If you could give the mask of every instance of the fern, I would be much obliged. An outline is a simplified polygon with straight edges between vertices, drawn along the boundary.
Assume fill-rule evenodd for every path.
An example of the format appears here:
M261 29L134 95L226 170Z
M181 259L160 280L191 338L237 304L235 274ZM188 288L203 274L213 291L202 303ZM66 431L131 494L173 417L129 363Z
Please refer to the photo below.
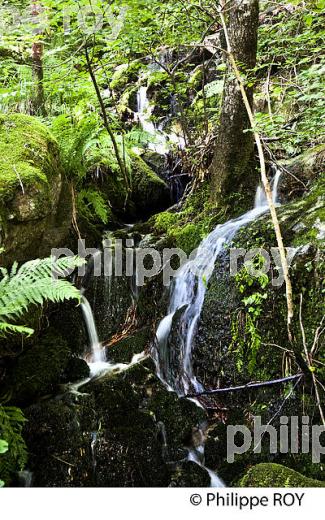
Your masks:
M206 85L204 91L205 91L205 95L208 99L214 96L221 95L223 91L224 80L217 80L211 82Z
M0 460L0 486L10 482L13 473L24 468L28 458L26 445L22 435L23 426L26 420L21 410L15 407L9 407L0 405L0 435L1 439L0 444L0 448L2 445Z
M15 333L32 334L33 330L27 327L11 323L12 320L21 317L27 310L30 305L42 305L46 300L54 302L58 302L69 299L75 299L80 300L80 293L71 283L66 280L58 278L66 275L67 271L75 268L75 267L84 263L82 259L76 257L72 257L57 259L50 257L51 258L33 260L24 264L19 268L16 262L9 272L6 268L0 268L0 273L2 277L0 281L0 336L4 336L8 333Z
M109 220L110 213L110 209L109 207L100 193L94 189L88 188L89 189L84 189L79 192L77 198L77 203L79 211L83 216L86 220L91 221L94 213L103 224L107 224Z
M96 114L91 114L87 117L83 117L78 121L67 115L64 114L59 116L53 121L52 130L60 145L61 154L61 158L64 167L68 175L72 176L85 177L86 173L85 157L85 153L89 146L96 144L99 127L99 122Z

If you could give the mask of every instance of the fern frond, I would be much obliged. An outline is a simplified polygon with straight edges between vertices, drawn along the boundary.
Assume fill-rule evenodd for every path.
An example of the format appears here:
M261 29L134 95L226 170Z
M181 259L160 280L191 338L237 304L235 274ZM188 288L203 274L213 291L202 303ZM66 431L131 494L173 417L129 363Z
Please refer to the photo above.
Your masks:
M7 323L0 322L0 337L6 336L7 335L11 333L24 334L28 336L31 336L34 332L34 330L28 327Z
M17 332L29 334L32 333L31 329L21 326L12 324L6 322L22 316L31 304L42 305L45 301L60 302L64 300L75 299L80 300L80 294L77 288L66 280L59 278L65 276L77 266L83 265L84 261L77 257L68 257L57 259L52 257L48 258L33 260L22 265L18 270L15 264L9 273L8 269L1 268L2 278L0 281L0 333L11 332Z
M12 476L15 472L23 469L27 461L27 450L26 445L22 436L22 432L23 426L26 421L21 409L14 407L0 406L0 434L2 440L6 441L8 448L9 449L2 453L0 459L0 478L6 483L10 482Z
M91 220L94 213L100 219L103 224L107 224L109 220L110 213L110 209L100 192L94 189L88 188L80 191L78 194L77 202L79 211L87 220Z
M205 92L206 98L210 98L217 95L221 95L223 91L224 84L224 80L216 80L211 82L206 85L204 90Z

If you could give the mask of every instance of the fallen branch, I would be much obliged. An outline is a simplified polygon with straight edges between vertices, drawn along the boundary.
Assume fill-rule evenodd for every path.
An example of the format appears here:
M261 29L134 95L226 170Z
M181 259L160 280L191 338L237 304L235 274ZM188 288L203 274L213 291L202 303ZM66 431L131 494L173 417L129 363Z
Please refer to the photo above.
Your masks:
M189 394L182 397L186 398L194 398L206 395L211 395L229 393L236 391L248 390L254 388L260 388L289 382L295 380L301 379L304 375L301 373L295 375L273 380L263 382L255 383L249 383L245 385L237 386L233 387L221 388L203 391L196 394Z

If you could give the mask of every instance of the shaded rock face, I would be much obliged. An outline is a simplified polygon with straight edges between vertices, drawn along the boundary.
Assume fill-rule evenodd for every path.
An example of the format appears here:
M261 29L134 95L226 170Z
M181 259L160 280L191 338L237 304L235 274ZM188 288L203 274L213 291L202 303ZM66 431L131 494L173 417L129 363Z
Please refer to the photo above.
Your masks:
M233 384L239 380L235 364L235 356L230 354L229 349L232 339L232 323L233 315L239 304L239 296L235 286L234 279L231 279L229 272L229 254L227 253L218 260L207 291L203 307L199 326L195 341L194 354L194 364L198 379L204 386L219 387L221 378L224 384Z
M206 419L206 413L192 402L179 400L176 395L167 391L155 375L152 362L148 360L117 375L95 380L80 388L78 394L68 392L55 400L42 401L27 408L25 412L27 419L24 435L30 454L28 467L33 473L33 485L50 487L57 486L88 486L123 487L186 486L190 485L207 486L210 482L208 473L198 465L187 463L187 450L183 448L189 443L193 430Z
M76 357L75 353L64 337L58 334L57 330L53 329L48 329L45 333L35 338L33 343L29 345L25 345L23 351L20 352L16 359L10 360L10 356L6 359L4 377L2 382L4 391L8 393L11 402L20 405L25 406L39 398L57 392L60 384L77 381L89 376L89 368L86 362Z
M41 257L49 255L52 248L63 245L69 232L72 212L70 191L65 181L60 161L57 143L45 126L36 119L32 117L20 114L0 116L0 153L1 157L0 176L0 242L5 251L1 256L1 265L9 265L15 261L22 262L37 257Z
M198 380L208 387L223 386L246 383L251 380L251 376L246 370L249 359L250 346L242 326L247 312L243 298L260 291L258 283L245 287L243 294L240 293L234 276L230 276L229 252L218 258L213 275L210 280L206 295L193 351L194 370ZM324 198L318 195L317 185L305 199L285 205L277 210L283 231L285 247L291 248L291 270L296 318L298 313L300 293L303 293L303 313L306 333L310 343L324 313L324 303L322 298L324 261L323 244L321 227L324 217ZM282 377L282 354L279 349L269 347L267 343L286 346L288 341L287 332L285 290L284 282L278 286L279 273L272 257L271 248L276 248L277 244L270 218L266 215L238 232L232 246L249 251L255 248L263 248L271 255L271 267L268 272L269 283L265 291L267 297L256 326L263 339L256 361L254 376L263 379ZM238 351L238 342L233 343L234 327L242 331L243 346ZM295 319L294 330L297 343L302 342L299 320ZM239 355L243 356L241 369L238 368ZM238 261L238 271L242 268L243 258Z
M89 160L89 172L101 172L98 181L98 186L104 198L109 201L109 205L113 208L114 215L126 222L143 221L156 212L166 209L170 204L170 193L167 185L141 157L134 153L130 153L130 170L128 174L130 186L128 190L124 179L120 173L112 172L111 167L105 156L97 158L96 162Z
M311 185L324 170L325 160L325 145L319 145L288 161L281 161L279 164L280 168L283 168L283 172L280 181L279 189L280 195L284 201L291 201L303 195Z

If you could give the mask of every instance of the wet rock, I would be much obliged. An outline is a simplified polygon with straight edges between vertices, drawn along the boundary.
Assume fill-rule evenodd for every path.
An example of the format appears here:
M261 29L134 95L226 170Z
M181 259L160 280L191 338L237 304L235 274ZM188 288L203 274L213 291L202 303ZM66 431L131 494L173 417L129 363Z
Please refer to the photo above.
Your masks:
M71 353L68 344L63 338L59 336L55 330L49 330L45 335L39 338L35 344L23 351L10 371L5 381L11 389L12 401L21 404L28 403L39 396L43 396L54 391L59 382L62 375L66 369Z
M114 361L116 363L130 363L135 354L139 354L149 349L153 336L153 331L148 327L139 330L132 334L128 335L112 345L106 348L106 355L107 359Z
M210 476L206 469L200 466L192 461L186 461L179 464L171 479L170 487L209 487L210 485Z
M76 382L88 378L90 374L90 370L87 362L80 358L74 357L69 360L62 377L61 378L61 382L66 384Z
M108 375L92 381L79 389L79 393L71 392L62 395L59 399L46 401L35 404L25 410L27 420L24 435L30 454L28 467L34 474L35 486L138 486L143 487L177 485L177 486L193 484L209 485L209 480L198 465L184 463L188 452L183 448L189 438L194 427L205 419L205 412L192 402L179 400L175 394L168 392L154 373L154 365L149 359L118 374ZM177 470L179 464L184 467Z
M38 487L68 487L89 486L93 484L93 470L90 440L90 436L81 429L77 409L67 405L61 401L46 401L33 405L24 411L28 421L25 428L24 435L28 448L29 454L28 468L33 472L33 486Z

